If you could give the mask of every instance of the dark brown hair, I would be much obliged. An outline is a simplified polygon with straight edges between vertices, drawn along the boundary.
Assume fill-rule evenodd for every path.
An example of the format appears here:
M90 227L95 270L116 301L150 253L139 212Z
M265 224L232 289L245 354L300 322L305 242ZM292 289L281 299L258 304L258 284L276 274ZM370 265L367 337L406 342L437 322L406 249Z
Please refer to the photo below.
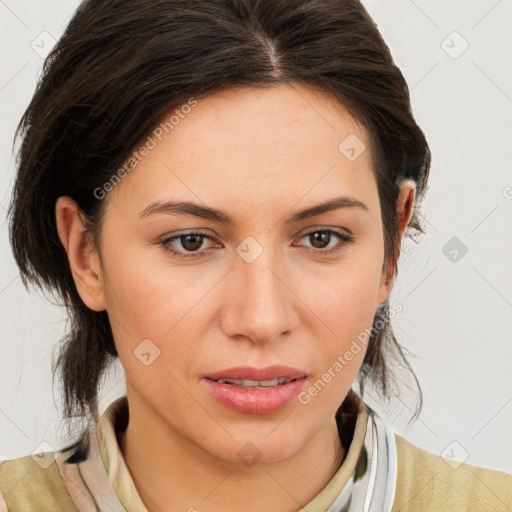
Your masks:
M398 223L396 209L399 187L404 178L412 178L418 186L414 213L408 227L423 233L416 209L425 192L431 157L428 145L412 114L408 87L376 25L358 0L86 0L78 7L65 32L46 59L35 93L17 128L14 139L23 138L17 156L17 176L9 211L11 244L25 287L31 282L56 293L69 312L70 327L52 371L60 369L66 417L98 417L98 387L103 372L117 355L107 312L90 310L81 300L56 228L55 205L58 196L68 195L78 203L96 248L105 202L93 192L107 183L139 144L169 112L187 103L192 97L197 100L233 86L266 87L283 82L300 83L313 87L338 100L369 133L382 213L386 263L396 267L400 249L397 243ZM421 388L391 328L387 300L376 314L368 347L358 378L362 394L367 380L376 385L383 397L390 397L394 380L391 363L408 367L418 387L418 415L422 404Z

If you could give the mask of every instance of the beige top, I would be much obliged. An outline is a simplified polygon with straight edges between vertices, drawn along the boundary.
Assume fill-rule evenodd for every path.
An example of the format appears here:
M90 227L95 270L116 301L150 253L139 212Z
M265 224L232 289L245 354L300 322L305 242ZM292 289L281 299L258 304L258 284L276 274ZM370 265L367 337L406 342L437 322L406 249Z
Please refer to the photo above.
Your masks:
M512 508L512 476L502 472L480 468L467 464L449 464L440 456L425 451L395 434L398 468L395 496L392 512L463 511L485 511L510 512ZM67 491L55 461L43 469L31 455L16 459L5 461L0 465L0 512L14 512L30 510L54 510L76 512L76 508ZM126 424L125 418L128 412L126 395L111 403L96 425L98 444L102 460L112 486L123 507L129 512L147 512L138 493L125 462L117 440L116 426ZM353 473L364 442L368 414L363 403L358 396L359 408L352 441L341 466L321 492L299 512L325 512L334 501Z

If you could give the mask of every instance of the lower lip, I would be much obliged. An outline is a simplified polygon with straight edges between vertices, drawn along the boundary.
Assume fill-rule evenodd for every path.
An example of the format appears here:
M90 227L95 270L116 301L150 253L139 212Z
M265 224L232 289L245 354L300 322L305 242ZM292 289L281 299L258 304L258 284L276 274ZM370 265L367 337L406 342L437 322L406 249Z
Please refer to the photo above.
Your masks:
M282 385L270 387L246 388L239 386L226 384L222 384L210 379L204 379L207 389L219 403L232 410L239 412L251 414L270 414L282 409L295 399L305 385L306 377L292 381Z

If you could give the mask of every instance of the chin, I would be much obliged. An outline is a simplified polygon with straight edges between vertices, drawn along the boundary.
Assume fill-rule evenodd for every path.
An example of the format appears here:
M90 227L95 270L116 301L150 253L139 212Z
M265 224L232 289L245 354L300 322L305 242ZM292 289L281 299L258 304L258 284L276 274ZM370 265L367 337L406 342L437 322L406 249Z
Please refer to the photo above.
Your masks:
M274 463L287 460L300 450L308 440L306 435L301 436L295 423L293 433L284 428L279 433L279 426L266 426L259 428L244 429L244 433L235 434L227 427L228 431L233 434L233 438L227 434L223 438L223 442L219 444L219 438L215 437L203 446L210 454L229 463L238 463L250 467L256 464Z

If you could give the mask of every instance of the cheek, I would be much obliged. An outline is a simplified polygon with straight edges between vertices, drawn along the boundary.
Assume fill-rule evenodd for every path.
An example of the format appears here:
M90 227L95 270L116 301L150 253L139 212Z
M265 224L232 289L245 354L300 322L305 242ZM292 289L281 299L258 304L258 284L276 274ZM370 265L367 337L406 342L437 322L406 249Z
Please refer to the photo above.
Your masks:
M381 279L381 271L382 261L378 256L378 247L375 256L369 251L365 253L360 253L333 270L331 275L314 278L315 284L308 278L308 285L304 287L308 302L321 319L325 319L325 323L337 334L330 333L343 341L357 334L357 331L372 323L377 305Z
M134 350L143 340L148 338L154 341L165 357L166 350L172 346L173 357L177 356L182 346L185 351L185 343L171 344L173 338L193 340L199 336L203 325L209 320L208 312L205 308L208 301L202 300L214 286L219 277L219 272L205 273L199 279L197 271L193 266L174 267L160 255L154 258L148 257L148 248L124 252L122 256L106 260L107 276L105 288L105 296L116 343L121 345L118 350Z
M376 244L363 251L354 251L354 258L347 258L344 264L333 270L330 279L315 277L316 285L312 286L312 281L308 279L308 285L304 287L304 293L308 293L306 303L313 305L312 309L316 314L317 351L315 356L319 363L316 367L316 378L320 379L319 386L326 385L329 389L319 401L336 401L340 395L344 396L355 378L364 358L375 314L380 283L383 252L381 246ZM321 330L322 336L317 335Z
M310 381L298 398L300 404L308 408L312 415L324 416L325 420L336 411L354 382L364 359L375 312L374 300L376 294L375 273L370 272L359 278L351 276L346 279L340 279L333 291L315 299L319 318L316 331L329 334L316 337L313 366L315 370ZM330 326L327 331L325 325Z

